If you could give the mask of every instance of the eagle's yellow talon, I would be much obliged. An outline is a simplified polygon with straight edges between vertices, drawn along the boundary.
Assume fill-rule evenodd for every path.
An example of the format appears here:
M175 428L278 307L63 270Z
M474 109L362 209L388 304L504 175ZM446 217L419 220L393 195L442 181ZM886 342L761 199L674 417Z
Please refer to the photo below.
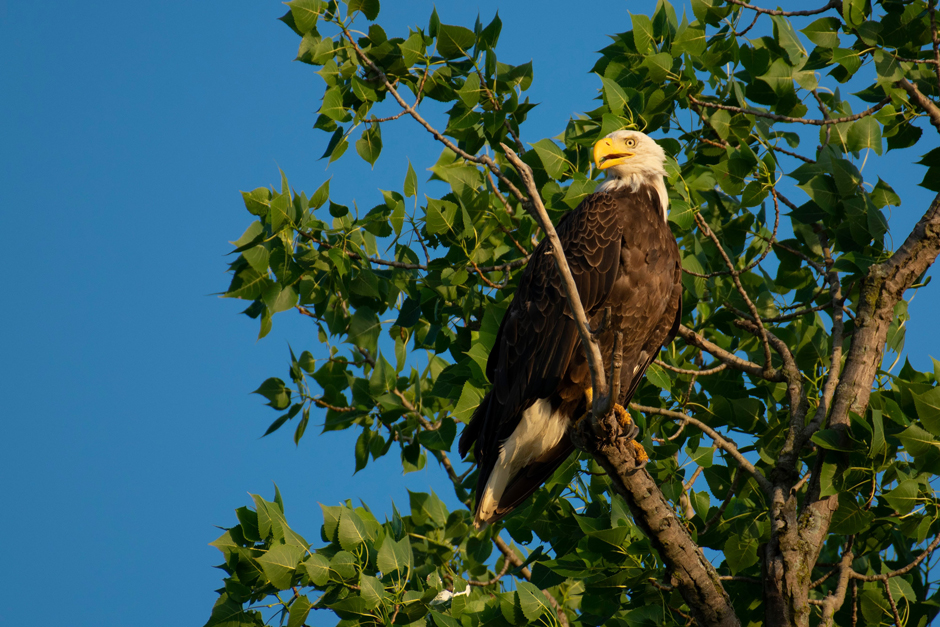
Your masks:
M626 428L632 424L632 420L629 414L625 408L618 404L614 404L613 410L622 428Z
M640 443L634 440L629 443L633 446L636 460L641 465L645 465L649 461L649 457L645 450Z

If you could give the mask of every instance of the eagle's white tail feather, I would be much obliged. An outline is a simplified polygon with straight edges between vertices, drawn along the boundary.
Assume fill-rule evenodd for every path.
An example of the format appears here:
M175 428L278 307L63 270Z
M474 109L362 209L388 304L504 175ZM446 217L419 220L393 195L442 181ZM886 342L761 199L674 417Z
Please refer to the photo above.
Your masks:
M550 402L546 399L540 399L524 412L517 427L509 438L502 445L499 456L489 477L476 511L474 526L478 529L484 529L487 523L495 514L497 507L509 481L522 469L558 443L566 431L569 422L568 417L552 411Z

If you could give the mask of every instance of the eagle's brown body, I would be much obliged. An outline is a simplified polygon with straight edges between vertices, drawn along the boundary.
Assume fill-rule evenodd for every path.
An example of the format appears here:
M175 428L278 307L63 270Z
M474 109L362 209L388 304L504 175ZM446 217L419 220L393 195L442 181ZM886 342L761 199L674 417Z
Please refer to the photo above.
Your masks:
M574 449L566 430L588 410L585 392L592 383L577 330L561 287L561 280L545 238L534 251L503 320L487 364L487 376L493 385L463 432L458 448L464 456L474 443L479 472L477 491L477 524L498 521L536 490ZM592 329L600 326L607 307L612 315L597 338L608 372L616 330L623 332L620 404L626 406L661 347L672 340L677 330L681 311L681 268L678 247L664 216L665 201L654 185L642 185L632 192L629 187L590 195L558 224L557 231ZM488 484L495 469L504 476Z

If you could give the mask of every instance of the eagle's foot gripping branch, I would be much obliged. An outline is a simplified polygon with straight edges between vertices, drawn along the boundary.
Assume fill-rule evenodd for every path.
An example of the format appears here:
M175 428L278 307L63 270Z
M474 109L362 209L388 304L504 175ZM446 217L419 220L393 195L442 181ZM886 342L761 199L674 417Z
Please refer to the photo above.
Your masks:
M614 404L613 411L622 430L622 434L625 439L629 440L629 444L633 447L637 468L644 468L649 461L649 457L642 445L635 439L639 432L639 428L633 421L628 412L622 405Z

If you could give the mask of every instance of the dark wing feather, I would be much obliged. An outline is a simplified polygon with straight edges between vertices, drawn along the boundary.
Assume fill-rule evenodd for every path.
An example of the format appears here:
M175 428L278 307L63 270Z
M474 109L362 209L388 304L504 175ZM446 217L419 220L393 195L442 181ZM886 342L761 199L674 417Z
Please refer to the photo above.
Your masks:
M546 398L554 392L568 368L579 342L576 326L561 287L561 278L549 249L549 243L546 238L536 248L520 279L519 287L503 319L487 364L487 375L493 385L484 408L482 403L460 438L459 450L464 456L476 440L477 461L481 463L481 473L487 474L498 453L498 446L517 426L522 411L539 398ZM605 300L617 276L621 236L616 202L609 194L594 194L587 197L577 208L562 219L556 228L584 308L589 316L597 306Z

